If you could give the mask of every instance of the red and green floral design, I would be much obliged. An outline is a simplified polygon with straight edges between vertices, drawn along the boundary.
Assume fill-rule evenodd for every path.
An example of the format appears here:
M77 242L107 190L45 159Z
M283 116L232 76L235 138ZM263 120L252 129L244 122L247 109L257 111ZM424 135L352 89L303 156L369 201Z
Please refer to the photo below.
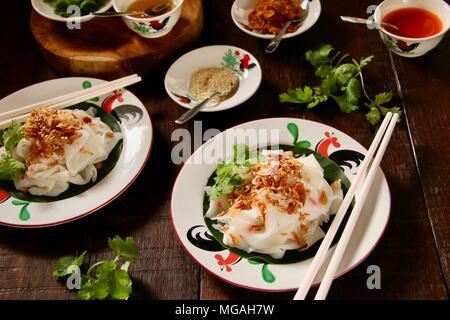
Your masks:
M249 70L257 66L255 63L251 61L251 59L249 55L245 53L243 53L239 50L234 50L229 49L224 55L222 59L221 65L228 68L232 69L238 72L243 72L247 70Z
M232 271L232 267L231 266L239 262L242 258L232 252L230 252L227 254L229 255L224 258L221 254L217 254L214 256L217 261L217 263L222 271L230 272Z
M386 46L390 49L397 52L404 54L408 54L418 48L420 44L415 42L408 43L408 42L400 40L397 40L384 34L383 33L382 39Z
M13 205L21 207L19 214L19 219L22 221L26 221L30 219L30 214L28 210L28 205L29 207L30 202L20 200L16 200L16 199L11 202Z
M132 22L132 27L137 31L144 33L156 33L162 31L160 30L164 30L170 18L169 16L162 21L154 20L147 22L149 23L143 22Z
M273 283L276 281L276 277L275 276L269 269L269 264L261 262L257 260L254 260L250 259L247 261L251 264L256 265L262 265L261 271L261 275L264 281L268 283Z

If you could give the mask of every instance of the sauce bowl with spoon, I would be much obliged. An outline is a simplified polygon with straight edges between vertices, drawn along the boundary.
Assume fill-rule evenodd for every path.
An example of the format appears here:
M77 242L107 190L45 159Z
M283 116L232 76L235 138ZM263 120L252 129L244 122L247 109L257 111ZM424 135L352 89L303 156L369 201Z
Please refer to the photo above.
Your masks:
M437 46L442 40L450 27L450 6L443 0L384 0L376 9L374 15L375 25L382 25L378 30L381 38L389 50L398 55L404 57L418 57L425 54ZM383 23L390 23L396 25L398 29L392 28L388 26L384 26Z
M167 35L174 27L177 23L181 14L181 10L184 0L166 0L156 1L155 4L140 10L130 9L137 0L113 0L113 5L115 12L94 15L98 17L104 17L121 16L128 28L144 38L158 38ZM170 4L171 10L167 11L167 5Z

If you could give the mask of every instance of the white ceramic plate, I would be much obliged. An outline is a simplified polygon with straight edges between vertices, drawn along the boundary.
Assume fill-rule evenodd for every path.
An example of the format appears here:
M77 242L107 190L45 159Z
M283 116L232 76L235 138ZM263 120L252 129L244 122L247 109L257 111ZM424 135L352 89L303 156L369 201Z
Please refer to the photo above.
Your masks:
M54 8L42 0L31 0L32 5L35 11L39 13L42 16L48 19L56 21L65 22L69 22L72 18L66 18L58 15L54 12ZM97 12L105 12L112 7L112 0L108 0ZM95 17L91 15L80 16L79 22L83 22L88 21Z
M153 132L150 118L144 106L135 95L126 90L107 95L88 101L101 107L109 113L112 109L119 118L123 137L123 148L115 167L99 182L84 192L75 196L66 199L48 203L28 202L16 199L0 190L0 224L15 227L46 227L65 223L85 216L97 210L111 202L130 186L137 177L147 161L151 148ZM51 80L39 83L20 90L0 100L0 113L38 101L43 101L64 94L105 82L104 80L90 78L72 77Z
M232 6L231 11L231 15L232 19L236 26L244 32L248 34L258 38L269 39L273 39L275 35L269 34L264 34L257 32L253 31L247 27L248 23L248 16L253 9L254 3L258 0L235 0ZM321 12L321 4L319 0L311 0L309 4L309 10L308 15L302 24L295 32L287 33L283 36L283 39L290 38L298 35L306 31L312 27L316 23L320 16Z
M189 84L192 74L202 68L209 67L218 67L225 66L235 70L239 73L240 83L237 92L230 98L216 105L208 104L202 108L201 112L213 112L225 110L240 105L252 96L258 90L262 77L261 66L254 56L245 50L236 47L224 45L217 45L199 48L189 52L182 56L174 62L167 72L165 78L165 87L168 94L175 102L181 106L189 109L199 103L189 95Z
M204 189L210 176L217 167L217 160L231 156L233 143L245 143L254 147L272 145L274 140L268 138L272 132L272 137L279 136L279 144L311 146L309 147L333 160L341 166L351 182L366 151L358 142L341 131L320 123L300 119L286 118L273 118L248 122L228 130L211 139L198 149L189 159L180 172L173 189L171 205L173 223L177 234L183 246L188 252L201 266L214 275L225 281L238 286L261 291L285 291L296 290L313 258L296 263L288 264L257 264L223 249L208 231L203 218L203 203ZM338 271L338 276L342 275L358 265L370 254L383 234L389 218L391 198L387 182L380 168L355 230ZM319 283L325 273L323 267L314 282ZM257 141L251 138L254 134L256 129L259 137Z

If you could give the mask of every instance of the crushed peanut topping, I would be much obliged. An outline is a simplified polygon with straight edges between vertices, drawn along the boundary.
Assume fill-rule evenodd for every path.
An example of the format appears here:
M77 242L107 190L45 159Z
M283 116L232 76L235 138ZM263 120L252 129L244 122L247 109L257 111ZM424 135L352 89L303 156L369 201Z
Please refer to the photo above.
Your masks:
M83 122L76 117L71 110L59 110L51 108L39 108L32 111L30 116L26 121L23 127L25 137L32 142L32 145L29 158L27 160L28 165L41 158L48 158L55 154L63 154L63 144L71 144L74 140L80 136L78 130L82 128Z

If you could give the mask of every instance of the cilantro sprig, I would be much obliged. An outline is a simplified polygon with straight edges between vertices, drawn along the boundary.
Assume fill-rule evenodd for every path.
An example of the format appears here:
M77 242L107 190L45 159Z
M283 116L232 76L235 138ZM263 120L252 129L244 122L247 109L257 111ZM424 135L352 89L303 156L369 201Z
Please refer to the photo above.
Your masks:
M0 145L4 146L6 152L0 156L0 180L11 180L15 178L22 172L26 170L25 165L21 162L14 159L13 154L14 147L17 145L24 136L21 125L15 121L12 121L8 129L0 131Z
M214 185L207 189L207 193L210 200L216 200L222 198L237 188L241 187L243 181L248 175L251 166L261 161L262 155L257 149L250 148L244 144L238 144L233 146L233 158L219 164L216 170L216 176L214 179Z
M373 98L368 95L365 87L364 78L362 70L372 61L373 56L363 57L359 61L340 51L335 52L335 49L329 44L320 45L316 50L310 50L306 52L306 60L311 63L315 69L315 75L322 79L321 85L315 87L305 86L302 88L291 89L286 92L279 95L279 101L282 103L289 103L306 104L307 109L311 109L322 103L332 99L339 107L341 112L348 114L360 109L361 106L365 106L369 110L366 114L366 118L372 125L376 125L387 112L398 113L400 117L402 112L398 106L389 107L385 106L391 101L393 95L392 91L376 94Z
M89 14L89 13L97 11L101 6L103 6L106 0L49 0L44 0L44 2L48 4L54 8L54 13L63 17L69 17L73 14L70 12L68 12L68 8L73 5L79 7L82 16Z
M113 238L108 238L108 245L115 255L115 258L111 260L102 260L95 263L90 266L85 273L81 273L80 269L84 263L87 252L85 251L80 255L61 257L57 262L53 274L56 278L61 278L73 275L78 272L81 279L81 286L77 295L78 299L83 300L92 300L96 299L101 300L108 299L127 300L132 292L132 281L128 273L129 266L140 254L139 249L136 245L132 237L128 237L124 240L118 235Z

